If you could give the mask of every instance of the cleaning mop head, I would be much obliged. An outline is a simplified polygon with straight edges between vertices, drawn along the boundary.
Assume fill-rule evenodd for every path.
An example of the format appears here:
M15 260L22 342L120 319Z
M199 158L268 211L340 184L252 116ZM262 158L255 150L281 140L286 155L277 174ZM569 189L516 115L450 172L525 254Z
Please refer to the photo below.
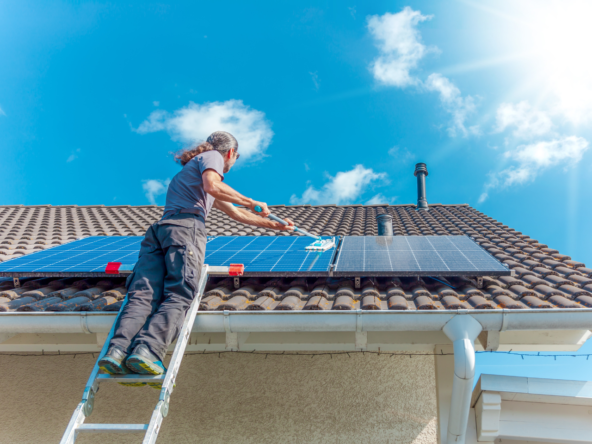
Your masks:
M335 242L333 237L329 239L320 239L314 242L310 245L306 247L305 248L306 251L315 251L322 252L326 251L335 246Z

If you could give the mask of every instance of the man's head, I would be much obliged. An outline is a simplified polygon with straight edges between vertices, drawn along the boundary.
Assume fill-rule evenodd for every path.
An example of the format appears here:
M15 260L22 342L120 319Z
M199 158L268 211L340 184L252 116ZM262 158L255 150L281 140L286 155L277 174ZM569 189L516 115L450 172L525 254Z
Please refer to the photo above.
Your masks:
M221 153L224 159L224 173L227 173L231 168L239 157L238 150L238 143L234 136L229 133L222 131L216 131L209 136L206 142L210 144L213 148Z
M234 136L229 133L222 131L218 131L211 134L208 138L206 142L201 143L194 148L182 150L174 154L175 161L184 166L194 157L207 151L216 150L220 152L224 159L224 173L227 173L231 168L239 157L238 150L238 143Z

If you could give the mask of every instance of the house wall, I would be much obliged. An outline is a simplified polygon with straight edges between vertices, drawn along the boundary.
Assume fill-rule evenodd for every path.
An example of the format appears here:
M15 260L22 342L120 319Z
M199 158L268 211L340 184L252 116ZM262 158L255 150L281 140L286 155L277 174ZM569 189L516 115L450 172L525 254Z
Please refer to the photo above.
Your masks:
M433 356L414 357L368 354L305 356L252 355L237 353L223 353L211 355L188 355L184 360L171 401L169 416L165 418L158 443L397 443L431 444L437 442L436 397ZM80 397L94 360L90 355L0 356L0 444L58 442ZM148 387L134 388L105 383L97 395L94 412L87 422L119 422L146 423L158 398L158 391ZM77 440L77 444L111 442L132 443L141 442L139 435L84 435Z

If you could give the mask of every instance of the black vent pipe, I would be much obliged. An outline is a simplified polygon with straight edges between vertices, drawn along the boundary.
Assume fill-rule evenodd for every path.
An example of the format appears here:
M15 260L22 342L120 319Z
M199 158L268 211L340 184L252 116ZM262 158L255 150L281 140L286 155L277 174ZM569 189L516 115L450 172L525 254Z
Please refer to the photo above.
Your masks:
M392 216L388 214L377 214L376 218L378 229L378 236L393 236Z
M426 198L426 191L425 178L428 174L427 168L425 163L418 163L416 165L414 174L417 178L418 199L417 206L416 210L428 210L428 204Z

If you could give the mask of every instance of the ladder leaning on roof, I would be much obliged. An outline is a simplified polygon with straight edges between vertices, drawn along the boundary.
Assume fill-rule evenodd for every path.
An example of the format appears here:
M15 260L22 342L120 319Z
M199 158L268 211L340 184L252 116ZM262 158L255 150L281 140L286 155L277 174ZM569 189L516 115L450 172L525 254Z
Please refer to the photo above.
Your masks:
M80 402L74 412L62 438L61 444L73 444L78 434L82 432L132 433L141 432L145 433L143 444L150 444L155 443L163 418L167 416L170 398L173 391L175 381L196 316L201 298L205 289L206 283L210 275L230 275L237 276L243 274L244 266L232 263L229 267L211 267L204 265L200 276L197 293L188 310L166 373L157 376L136 374L119 376L115 375L99 374L98 362L107 352L118 319L122 310L119 311L91 373ZM162 382L162 386L159 399L148 424L84 424L85 419L93 412L95 396L99 388L99 382L154 383Z

